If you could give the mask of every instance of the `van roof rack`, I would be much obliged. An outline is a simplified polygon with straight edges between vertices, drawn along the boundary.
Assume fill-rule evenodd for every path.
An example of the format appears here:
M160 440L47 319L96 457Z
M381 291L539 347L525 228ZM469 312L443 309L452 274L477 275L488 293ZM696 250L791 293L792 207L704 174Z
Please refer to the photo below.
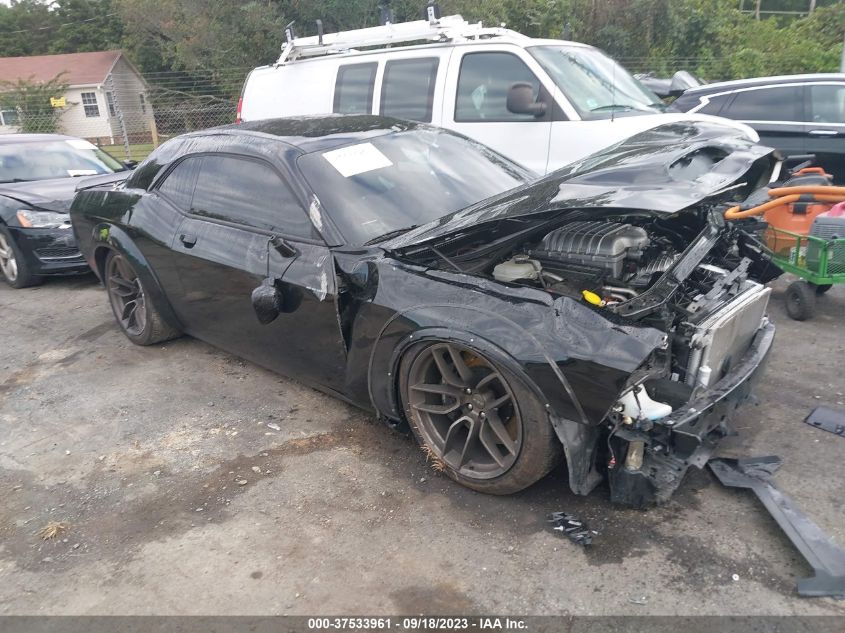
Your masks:
M438 42L457 41L501 36L524 37L513 31L503 28L484 28L481 22L471 24L458 15L393 24L389 22L381 26L345 31L329 34L322 34L322 22L318 21L319 35L308 37L295 37L291 22L285 30L286 40L276 66L304 58L352 52L359 48L396 45L424 41Z

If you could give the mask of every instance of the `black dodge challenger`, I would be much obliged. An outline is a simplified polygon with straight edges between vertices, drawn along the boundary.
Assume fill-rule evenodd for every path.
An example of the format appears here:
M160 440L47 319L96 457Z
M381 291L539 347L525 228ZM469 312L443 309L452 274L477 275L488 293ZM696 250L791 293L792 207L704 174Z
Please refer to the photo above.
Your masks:
M638 506L669 498L690 466L703 466L748 394L772 344L774 329L765 315L770 291L761 284L779 273L763 256L753 236L723 221L724 204L742 200L770 182L781 165L773 151L742 139L717 123L672 123L651 130L540 180L494 152L461 136L424 125L370 116L327 117L260 121L184 135L162 145L122 183L83 183L71 209L74 231L86 260L104 282L117 322L133 343L152 344L186 333L373 411L395 425L408 424L430 458L453 479L475 490L501 494L522 490L546 474L564 456L573 492L587 495L606 474L613 501Z

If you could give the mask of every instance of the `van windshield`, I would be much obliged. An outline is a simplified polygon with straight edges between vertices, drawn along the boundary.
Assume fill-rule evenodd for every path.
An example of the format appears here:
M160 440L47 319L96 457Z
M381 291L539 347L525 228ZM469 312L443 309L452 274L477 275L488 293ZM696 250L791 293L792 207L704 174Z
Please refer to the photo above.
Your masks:
M663 104L657 96L634 78L614 60L597 49L562 45L531 46L527 49L554 81L563 94L567 97L583 119L599 119L621 114L655 113L663 111Z
M325 209L349 244L374 243L416 226L424 224L534 179L534 175L478 143L442 130L419 128L414 130L388 134L331 150L306 154L299 158L298 166Z

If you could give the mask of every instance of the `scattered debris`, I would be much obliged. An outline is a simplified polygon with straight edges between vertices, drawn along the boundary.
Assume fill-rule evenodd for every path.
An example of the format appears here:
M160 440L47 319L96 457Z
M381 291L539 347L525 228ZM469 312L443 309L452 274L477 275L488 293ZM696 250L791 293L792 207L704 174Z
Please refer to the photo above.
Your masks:
M266 426L271 429L275 430L276 431L280 431L281 429L279 425L275 423L268 423Z
M235 483L240 486L243 486L247 484L249 482L245 479L240 479L235 481Z
M69 528L68 524L61 522L49 521L38 533L42 540L50 540L65 532Z
M732 579L734 582L739 581L740 577L738 574L734 573L732 576Z
M774 486L769 477L781 466L781 459L776 456L734 459L713 459L708 464L711 470L725 487L751 488L787 536L813 569L813 577L799 579L797 587L799 595L807 597L845 597L845 551L840 548L825 534L823 530L801 511L793 501Z
M805 418L804 422L812 426L832 433L845 438L845 413L825 407L817 407Z
M562 533L575 543L586 546L592 544L593 536L598 535L598 531L590 530L586 524L575 516L564 512L554 512L548 517L548 522L552 524L552 529Z
M261 468L257 466L253 466L252 469L253 472L261 474Z
M647 605L648 603L646 596L628 596L628 602L633 604L640 605Z

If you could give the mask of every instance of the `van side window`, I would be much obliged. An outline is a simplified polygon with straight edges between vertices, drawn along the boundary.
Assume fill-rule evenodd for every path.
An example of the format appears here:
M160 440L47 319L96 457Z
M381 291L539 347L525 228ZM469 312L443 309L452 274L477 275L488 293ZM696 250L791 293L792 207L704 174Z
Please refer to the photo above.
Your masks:
M344 114L370 114L372 110L374 87L377 62L339 66L335 87L333 112Z
M380 115L389 116L422 122L431 122L432 118L434 90L439 62L439 58L421 58L413 59L388 61L385 66L384 76L382 85Z
M540 82L523 61L513 54L504 52L481 52L466 54L462 59L458 81L455 111L455 122L467 122L490 121L496 122L517 121L537 121L532 114L514 114L507 109L507 97L509 88L516 82L528 82L533 86L535 100L540 92Z
M266 230L277 230L287 236L315 239L317 235L308 216L289 187L271 166L260 161L232 156L206 155L200 168L191 208L193 214Z

